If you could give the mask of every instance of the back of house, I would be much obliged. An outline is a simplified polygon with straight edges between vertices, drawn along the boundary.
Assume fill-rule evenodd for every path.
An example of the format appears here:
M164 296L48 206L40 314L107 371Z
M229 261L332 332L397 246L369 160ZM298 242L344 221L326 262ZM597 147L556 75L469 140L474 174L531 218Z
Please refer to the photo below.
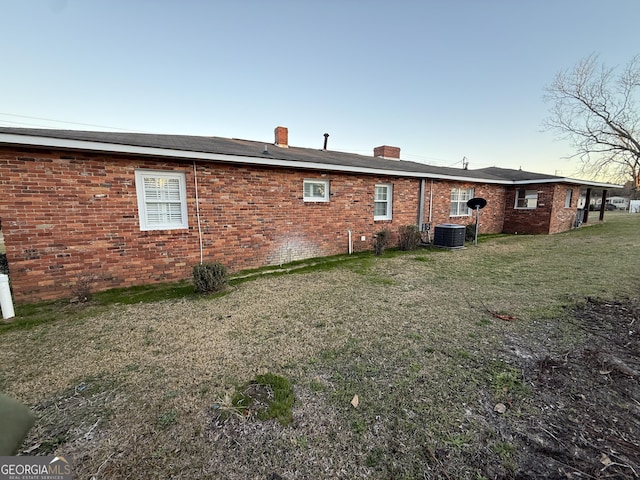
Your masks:
M223 263L231 272L313 258L373 249L374 235L384 230L390 231L391 245L397 244L397 231L402 226L436 227L443 224L469 225L476 220L466 203L476 196L488 201L480 220L480 233L550 234L568 230L580 224L578 204L581 190L616 186L515 170L492 167L481 169L439 167L400 159L400 148L384 145L373 148L373 155L358 155L321 148L315 149L290 146L287 127L275 127L275 141L255 141L215 137L11 128L0 126L0 230L4 238L9 274L15 300L20 303L69 297L77 284L91 282L93 290L190 279L193 267L204 260Z

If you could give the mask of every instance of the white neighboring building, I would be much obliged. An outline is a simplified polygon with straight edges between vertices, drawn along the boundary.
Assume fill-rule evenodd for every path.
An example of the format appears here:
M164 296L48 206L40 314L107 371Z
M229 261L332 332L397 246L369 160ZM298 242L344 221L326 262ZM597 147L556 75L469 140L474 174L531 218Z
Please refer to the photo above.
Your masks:
M629 211L629 197L616 196L612 196L606 198L606 205L611 206L607 209L614 210L618 210ZM600 210L601 201L601 197L591 198L590 205L590 210Z
M627 197L613 196L606 199L606 203L614 205L618 210L625 210L625 211L629 210L629 198Z

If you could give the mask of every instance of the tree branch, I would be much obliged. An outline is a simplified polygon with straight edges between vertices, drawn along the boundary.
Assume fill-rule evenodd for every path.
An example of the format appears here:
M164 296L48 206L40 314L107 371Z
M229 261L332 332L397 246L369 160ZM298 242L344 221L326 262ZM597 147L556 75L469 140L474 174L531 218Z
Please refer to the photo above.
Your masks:
M640 174L640 118L635 102L634 94L640 87L640 56L634 57L620 75L616 76L614 69L598 66L597 56L591 55L580 62L570 70L559 72L550 86L546 87L545 100L554 103L549 116L544 123L548 130L553 130L571 141L585 169L601 174L614 169L618 175L623 172L625 176L632 178L637 185Z

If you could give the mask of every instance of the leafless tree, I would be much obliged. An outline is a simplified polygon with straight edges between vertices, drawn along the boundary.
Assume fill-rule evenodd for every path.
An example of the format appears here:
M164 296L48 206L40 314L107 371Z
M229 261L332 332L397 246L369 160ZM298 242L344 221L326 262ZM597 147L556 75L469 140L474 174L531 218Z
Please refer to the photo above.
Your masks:
M558 73L553 82L545 88L545 100L553 104L549 116L543 124L549 129L556 131L563 138L568 139L577 152L571 158L578 157L582 162L582 171L595 177L604 177L623 183L631 179L636 192L640 192L640 114L634 97L640 88L640 55L633 58L619 73L613 68L600 64L596 55L591 55L581 61L571 69Z

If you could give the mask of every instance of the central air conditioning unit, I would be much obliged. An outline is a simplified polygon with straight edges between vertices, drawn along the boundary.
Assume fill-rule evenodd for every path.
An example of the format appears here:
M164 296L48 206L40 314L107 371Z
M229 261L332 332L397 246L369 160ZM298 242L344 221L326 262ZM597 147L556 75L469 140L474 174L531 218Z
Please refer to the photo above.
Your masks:
M464 225L452 224L442 224L435 227L434 232L434 245L440 247L453 249L456 248L463 248L465 240L466 228Z

